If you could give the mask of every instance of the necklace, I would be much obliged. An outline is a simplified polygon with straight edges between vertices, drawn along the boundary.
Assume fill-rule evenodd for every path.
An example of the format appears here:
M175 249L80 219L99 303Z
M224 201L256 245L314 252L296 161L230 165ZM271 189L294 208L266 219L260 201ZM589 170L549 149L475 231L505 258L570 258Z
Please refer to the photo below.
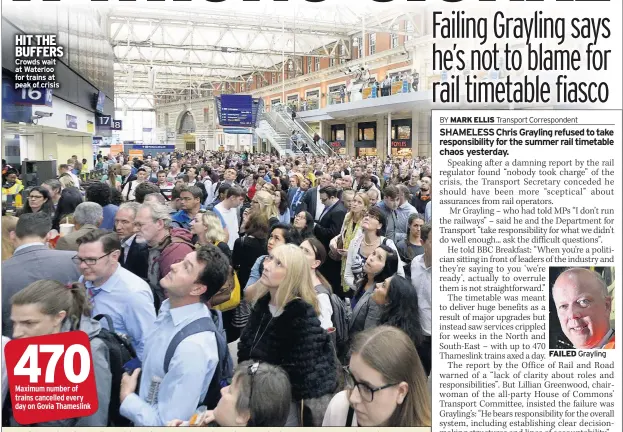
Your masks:
M375 240L371 243L367 243L365 239L365 236L363 239L363 243L367 246L371 246L375 245L375 243L378 239Z
M253 341L251 349L249 353L251 356L253 352L253 351L256 346L261 340L263 336L268 328L274 317L274 316L271 315L271 317L263 331L258 340L257 338L259 331L261 328L263 321L264 321L265 313L263 313L259 326Z

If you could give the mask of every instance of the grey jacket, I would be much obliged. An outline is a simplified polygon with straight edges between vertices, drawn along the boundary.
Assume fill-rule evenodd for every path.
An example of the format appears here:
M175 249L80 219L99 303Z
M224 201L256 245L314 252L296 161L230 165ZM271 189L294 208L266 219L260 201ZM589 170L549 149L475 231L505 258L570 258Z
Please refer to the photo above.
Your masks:
M78 251L77 239L93 230L98 229L95 225L86 224L76 231L74 231L60 238L57 242L56 246L56 250Z
M373 287L367 290L358 301L353 311L349 328L349 335L353 335L356 333L375 326L378 325L378 320L380 319L381 309L379 305L373 301L371 297L374 290L374 284Z
M83 316L81 320L79 330L87 333L90 339L94 372L96 384L98 401L98 409L96 413L91 416L61 420L37 424L31 426L60 427L105 427L108 423L108 412L111 394L112 376L110 370L108 349L103 341L96 337L100 332L101 327L99 322L88 317ZM70 331L70 323L66 321L61 328L61 332L66 332ZM15 420L11 418L11 424L17 426Z
M13 256L2 263L2 291L2 335L12 337L12 323L10 319L11 307L11 297L35 281L45 279L56 280L64 284L79 280L80 274L77 267L71 260L76 252L51 250L44 245L32 245L16 252Z

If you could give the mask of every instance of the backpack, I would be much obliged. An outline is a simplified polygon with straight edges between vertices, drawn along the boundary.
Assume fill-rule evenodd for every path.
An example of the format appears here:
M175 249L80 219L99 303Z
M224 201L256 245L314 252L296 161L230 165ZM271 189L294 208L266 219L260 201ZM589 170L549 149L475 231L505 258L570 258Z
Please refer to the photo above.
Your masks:
M223 325L222 315L220 311L210 310L211 317L200 318L188 324L177 333L170 342L165 354L164 363L164 369L165 375L168 371L169 365L178 346L178 345L188 337L199 333L208 331L215 333L218 350L218 363L204 399L200 401L198 406L206 405L209 410L214 409L221 397L221 389L226 386L230 385L234 371L233 362L228 349L226 335Z
M120 387L122 377L125 371L123 366L131 360L137 358L136 352L126 337L107 329L102 326L100 332L96 337L103 341L108 349L109 355L109 367L112 375L110 400L108 414L108 426L122 427L131 426L131 421L120 414ZM112 321L109 315L100 314L92 318L98 321L105 319L109 329L114 329Z
M336 349L338 358L342 358L348 348L349 340L349 326L352 313L349 307L335 294L330 292L326 287L320 285L316 287L317 294L327 294L330 299L333 312L331 318L333 325L336 330Z

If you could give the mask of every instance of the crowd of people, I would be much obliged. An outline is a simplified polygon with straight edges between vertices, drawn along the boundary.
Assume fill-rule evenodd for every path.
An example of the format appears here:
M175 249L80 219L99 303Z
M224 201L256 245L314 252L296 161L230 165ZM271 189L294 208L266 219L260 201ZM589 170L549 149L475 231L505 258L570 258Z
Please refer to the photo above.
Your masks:
M107 173L99 179L79 182L74 158L59 167L59 176L23 192L18 173L8 168L3 174L3 193L15 198L3 203L2 230L2 340L81 330L90 336L99 403L98 411L92 416L55 422L44 426L174 426L186 424L236 426L430 426L431 320L431 276L432 256L430 159L418 158L382 161L375 157L359 158L280 157L261 154L201 152L164 153L130 161L126 154L95 157L93 167ZM108 352L120 339L124 362ZM3 394L4 407L10 409L10 398ZM112 331L122 338L109 338Z

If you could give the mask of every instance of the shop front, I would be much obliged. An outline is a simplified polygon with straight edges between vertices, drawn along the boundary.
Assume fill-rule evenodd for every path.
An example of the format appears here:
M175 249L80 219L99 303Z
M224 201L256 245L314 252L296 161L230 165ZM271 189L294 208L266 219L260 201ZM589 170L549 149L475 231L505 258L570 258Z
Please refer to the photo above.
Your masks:
M391 157L409 158L413 158L412 143L412 119L402 119L400 120L392 120L391 125Z
M376 122L363 122L358 124L358 135L355 144L356 156L360 157L367 156L378 156L378 152L376 144Z
M335 152L339 155L346 155L346 134L345 136L346 128L346 124L340 124L338 125L331 125L331 138L329 144Z

